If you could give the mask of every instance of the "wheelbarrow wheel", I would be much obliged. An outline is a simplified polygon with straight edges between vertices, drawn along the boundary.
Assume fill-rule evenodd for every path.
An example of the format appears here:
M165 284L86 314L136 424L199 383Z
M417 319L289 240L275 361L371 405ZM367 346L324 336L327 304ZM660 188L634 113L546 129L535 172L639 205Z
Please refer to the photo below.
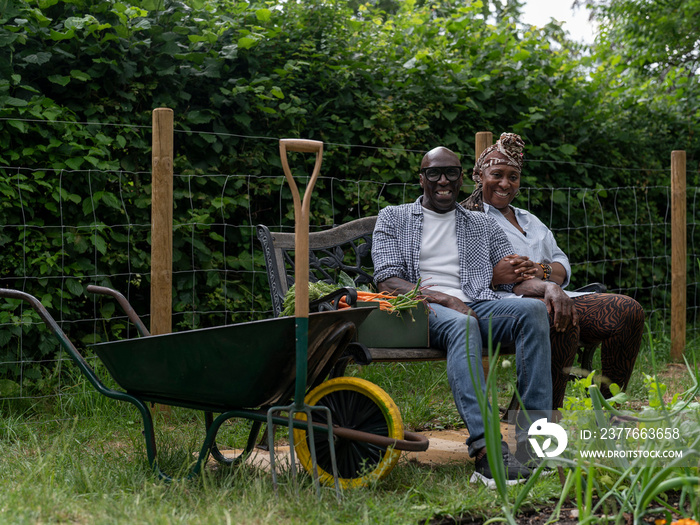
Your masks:
M363 379L348 377L339 377L322 383L307 394L305 401L308 405L329 407L333 425L339 426L397 439L403 439L403 425L399 409L389 395L377 385ZM364 442L340 438L336 435L334 441L340 487L349 488L363 486L381 479L388 475L399 460L400 451L386 448ZM329 444L325 433L314 432L314 439L320 482L332 486L334 482ZM313 466L308 435L305 429L294 429L295 450L301 464L307 472L313 474ZM313 421L325 424L327 419L320 411L313 411Z

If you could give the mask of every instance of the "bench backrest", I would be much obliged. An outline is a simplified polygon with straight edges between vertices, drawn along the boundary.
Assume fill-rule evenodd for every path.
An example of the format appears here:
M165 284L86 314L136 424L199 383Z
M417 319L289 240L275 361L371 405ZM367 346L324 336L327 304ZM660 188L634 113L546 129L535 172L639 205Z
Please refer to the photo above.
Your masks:
M373 282L371 252L373 232L377 217L372 216L352 221L330 229L309 234L310 268L310 281L315 282L321 280L330 283L338 283L338 275L341 270L351 277L357 286ZM278 316L282 310L282 305L286 292L294 282L294 262L295 234L271 232L265 225L257 225L257 234L262 246L270 288L274 315Z

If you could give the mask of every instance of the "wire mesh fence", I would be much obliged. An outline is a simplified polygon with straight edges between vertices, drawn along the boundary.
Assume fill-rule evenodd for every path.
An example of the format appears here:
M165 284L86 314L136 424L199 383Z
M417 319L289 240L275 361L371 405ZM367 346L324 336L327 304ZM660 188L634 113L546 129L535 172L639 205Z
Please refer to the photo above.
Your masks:
M109 285L123 293L148 326L149 321L150 225L150 173L142 171L56 169L49 167L0 167L3 196L3 221L0 225L0 286L19 289L38 297L78 348L106 340L133 337L137 334L111 300L86 293L87 284ZM261 166L257 159L237 158L239 168L229 173L176 172L174 179L173 270L173 326L176 331L266 318L272 314L264 263L255 234L256 224L265 223L272 231L291 231L294 225L290 196L279 165L276 139L270 139L268 163ZM572 263L572 288L596 281L604 282L610 291L633 296L643 305L655 334L668 330L671 274L670 186L647 184L604 188L523 186L515 205L533 211L551 230ZM0 305L0 395L6 400L28 400L75 395L63 374L46 371L61 369L64 357L52 336L41 327L41 322L26 306L10 301ZM342 222L378 213L385 205L412 202L423 192L413 174L403 174L391 182L335 176L323 170L315 191L317 203L311 218L311 230L325 229ZM687 188L688 218L688 324L691 335L696 335L700 326L700 226L700 188ZM345 155L352 145L328 144L329 154ZM524 169L537 169L541 161L529 159ZM302 160L296 174L303 178L305 167Z

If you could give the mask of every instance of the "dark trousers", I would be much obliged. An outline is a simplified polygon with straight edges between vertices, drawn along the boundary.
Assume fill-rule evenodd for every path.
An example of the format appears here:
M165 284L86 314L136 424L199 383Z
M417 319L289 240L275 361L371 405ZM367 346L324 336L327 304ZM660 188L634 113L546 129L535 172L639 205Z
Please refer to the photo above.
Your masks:
M601 391L605 398L610 397L609 383L615 383L623 389L627 386L640 348L644 327L644 311L638 302L627 296L608 293L594 293L573 298L579 317L579 325L564 332L556 332L552 326L554 316L550 313L550 328L552 360L553 409L562 408L568 377L568 370L573 364L578 348L579 340L586 343L601 343L602 374L605 378L601 387Z

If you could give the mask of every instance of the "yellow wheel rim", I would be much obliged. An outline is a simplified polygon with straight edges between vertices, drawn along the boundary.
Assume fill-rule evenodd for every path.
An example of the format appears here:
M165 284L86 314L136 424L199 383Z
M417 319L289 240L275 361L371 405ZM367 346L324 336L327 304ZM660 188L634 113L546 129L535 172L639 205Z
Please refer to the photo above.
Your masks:
M311 406L325 405L331 410L332 424L389 437L395 439L403 439L403 424L398 407L384 390L372 383L363 379L350 377L339 377L323 383L307 394L305 402ZM339 475L339 482L342 488L352 488L366 485L384 478L393 468L400 458L400 451L392 449L384 449L368 443L342 439L336 436L334 441ZM334 481L327 437L324 433L316 432L314 434L320 481L327 485L333 485ZM294 429L295 450L300 462L306 471L313 475L313 468L307 433L304 429ZM314 411L314 421L325 423L325 417Z

